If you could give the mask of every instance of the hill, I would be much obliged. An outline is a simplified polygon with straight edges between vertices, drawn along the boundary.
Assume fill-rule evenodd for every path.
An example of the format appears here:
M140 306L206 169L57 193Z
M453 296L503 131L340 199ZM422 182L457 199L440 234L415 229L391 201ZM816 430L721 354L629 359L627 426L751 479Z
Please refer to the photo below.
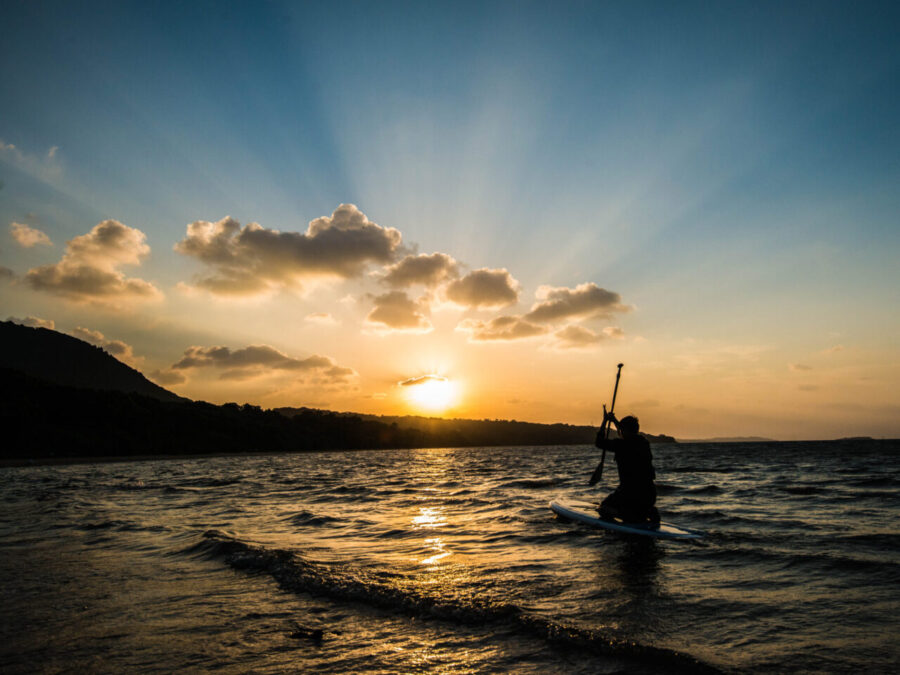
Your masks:
M32 328L9 322L0 322L0 367L18 371L35 378L59 385L87 389L135 393L166 401L185 400L177 395L151 382L138 371L122 363L102 349L74 337L47 328Z
M349 449L593 444L596 428L562 424L541 424L507 420L444 419L412 416L384 417L302 408L263 409L255 405L230 403L218 405L184 399L148 381L141 373L119 362L103 350L75 338L48 329L23 327L9 322L0 322L0 426L5 432L0 458L7 461L69 457L126 457L138 455L172 455L212 453L297 451ZM671 437L647 437L652 441L672 442Z

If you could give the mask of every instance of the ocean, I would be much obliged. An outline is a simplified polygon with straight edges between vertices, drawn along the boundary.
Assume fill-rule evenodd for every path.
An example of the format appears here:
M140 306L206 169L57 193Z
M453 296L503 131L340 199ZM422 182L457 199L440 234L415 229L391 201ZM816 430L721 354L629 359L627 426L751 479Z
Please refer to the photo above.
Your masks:
M624 536L557 520L547 505L558 494L596 501L614 486L614 464L596 489L586 486L599 454L587 446L394 450L214 457L0 468L0 580L0 669L4 672L442 673L897 672L900 664L900 441L849 441L715 444L662 444L653 446L662 519L709 533L701 541L662 541Z

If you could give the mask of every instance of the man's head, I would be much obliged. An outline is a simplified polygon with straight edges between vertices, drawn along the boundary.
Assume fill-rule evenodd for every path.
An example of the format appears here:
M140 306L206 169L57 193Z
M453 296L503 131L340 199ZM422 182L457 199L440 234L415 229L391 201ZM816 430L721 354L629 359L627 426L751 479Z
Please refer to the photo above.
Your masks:
M627 436L632 436L639 433L639 421L637 417L629 415L620 420L618 426L622 433Z

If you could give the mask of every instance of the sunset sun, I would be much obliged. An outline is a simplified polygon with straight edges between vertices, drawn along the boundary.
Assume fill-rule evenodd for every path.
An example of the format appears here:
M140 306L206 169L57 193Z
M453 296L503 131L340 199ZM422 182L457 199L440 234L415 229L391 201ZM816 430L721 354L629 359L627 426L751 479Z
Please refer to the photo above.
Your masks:
M458 388L456 384L445 377L436 375L426 375L401 382L400 385L406 389L406 397L412 407L432 412L440 412L450 407L455 403L458 393Z

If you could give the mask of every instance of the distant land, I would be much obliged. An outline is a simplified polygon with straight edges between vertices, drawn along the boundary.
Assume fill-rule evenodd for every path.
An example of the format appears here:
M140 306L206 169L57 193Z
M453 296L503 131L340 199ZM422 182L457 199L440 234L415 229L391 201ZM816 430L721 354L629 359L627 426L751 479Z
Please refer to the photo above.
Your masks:
M754 442L777 442L776 439L756 436L745 436L743 437L717 437L696 439L676 438L677 442L682 443L731 443Z
M162 455L394 448L593 444L597 429L591 426L528 423L514 420L483 420L449 419L412 416L382 416L342 413L310 408L281 408L267 411L256 405L231 403L216 405L183 398L155 384L99 347L50 329L25 327L9 322L0 322L0 420L5 434L1 460ZM676 442L672 437L646 435L651 442Z

